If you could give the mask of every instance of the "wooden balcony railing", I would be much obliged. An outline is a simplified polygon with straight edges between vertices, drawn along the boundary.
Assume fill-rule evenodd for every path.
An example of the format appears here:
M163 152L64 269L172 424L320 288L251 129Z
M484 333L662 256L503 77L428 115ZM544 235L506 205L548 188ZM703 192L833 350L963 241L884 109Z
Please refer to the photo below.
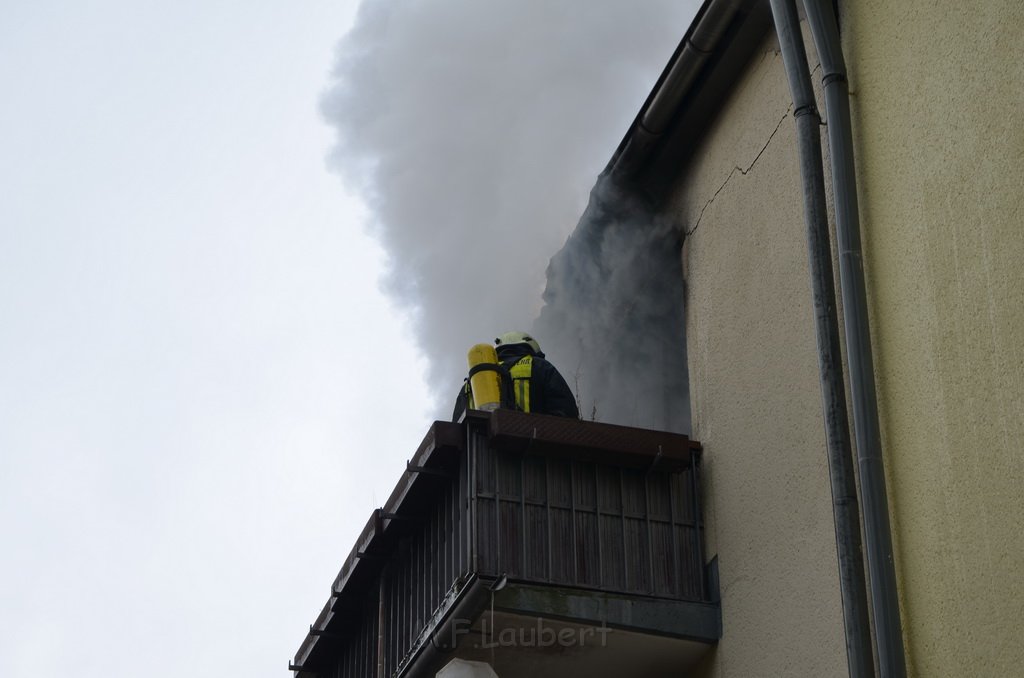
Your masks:
M465 641L485 609L499 609L506 624L529 617L565 625L606 624L629 634L647 634L709 644L720 636L720 617L704 563L699 481L700 445L681 435L501 410L489 414L472 412L459 424L435 422L385 506L373 513L332 587L331 597L289 666L301 676L328 676L332 678L390 678L431 675L450 656L473 656L473 645Z

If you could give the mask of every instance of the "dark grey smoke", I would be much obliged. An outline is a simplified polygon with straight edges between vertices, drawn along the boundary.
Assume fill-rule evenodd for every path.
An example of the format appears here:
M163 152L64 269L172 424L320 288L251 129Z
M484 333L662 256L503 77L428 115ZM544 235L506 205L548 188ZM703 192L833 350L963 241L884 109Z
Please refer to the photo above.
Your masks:
M575 356L575 363L562 368L578 395L582 417L612 423L684 432L690 430L681 258L682 231L675 222L661 215L643 199L602 179L592 191L590 202L571 238L551 261L544 298L546 303L535 328L559 354Z
M341 42L333 83L323 100L323 111L339 136L330 164L362 192L372 212L373 229L391 257L385 288L414 312L414 328L441 416L449 412L450 400L465 371L465 354L469 346L509 329L529 328L541 309L547 263L565 242L587 204L588 193L692 19L696 4L677 0L600 1L365 0L351 33ZM541 333L541 343L570 381L578 359L568 341L549 343ZM645 322L646 310L630 322Z

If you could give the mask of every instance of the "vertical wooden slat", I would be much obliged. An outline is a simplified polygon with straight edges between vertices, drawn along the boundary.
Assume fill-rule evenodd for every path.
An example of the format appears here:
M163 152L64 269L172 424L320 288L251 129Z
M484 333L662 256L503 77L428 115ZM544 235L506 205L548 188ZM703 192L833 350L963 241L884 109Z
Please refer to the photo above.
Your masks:
M672 542L672 549L673 577L672 592L679 597L685 595L685 588L682 576L682 567L679 538L676 522L676 491L670 491L669 496L669 514ZM676 485L671 489L675 489ZM673 480L676 480L675 475Z
M552 530L553 531L551 506L550 485L550 465L548 457L544 456L544 502L546 525L546 535L547 539L546 550L546 561L545 576L548 581L554 581L553 562Z
M700 600L707 600L707 595L703 572L703 556L702 549L703 541L701 527L699 467L699 454L692 454L690 461L691 488L693 512L692 518L694 525L694 551L697 557L695 576L698 582Z
M529 570L527 562L527 543L529 536L529 525L526 513L526 497L527 491L525 475L525 469L526 465L524 457L519 457L518 463L520 483L519 499L520 497L519 508L520 512L519 521L520 548L517 557L520 558L520 566L516 569L520 575L525 576L529 574Z
M629 559L628 552L629 548L626 537L626 504L624 484L623 469L618 467L618 486L619 492L620 524L622 547L622 558L623 586L629 589L630 581Z
M578 554L578 540L576 520L576 512L577 496L576 498L575 462L569 462L570 476L570 520L572 535L572 561L573 565L572 576L572 582L576 584L580 583L579 561Z

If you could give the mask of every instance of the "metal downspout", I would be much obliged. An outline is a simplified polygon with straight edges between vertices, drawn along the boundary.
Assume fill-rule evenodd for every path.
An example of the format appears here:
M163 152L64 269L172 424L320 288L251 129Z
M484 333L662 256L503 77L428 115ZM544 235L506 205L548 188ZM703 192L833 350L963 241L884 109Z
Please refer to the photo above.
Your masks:
M840 286L842 296L854 424L860 472L859 476L876 650L881 678L903 678L906 670L880 435L866 294L863 269L847 78L836 19L831 0L802 0L822 67L836 214L836 230L839 252Z
M801 171L821 391L833 509L840 588L842 599L848 673L853 678L867 678L874 675L860 528L847 409L841 362L840 339L836 308L820 137L821 119L817 108L796 7L795 0L771 0L771 6L782 55L793 98Z

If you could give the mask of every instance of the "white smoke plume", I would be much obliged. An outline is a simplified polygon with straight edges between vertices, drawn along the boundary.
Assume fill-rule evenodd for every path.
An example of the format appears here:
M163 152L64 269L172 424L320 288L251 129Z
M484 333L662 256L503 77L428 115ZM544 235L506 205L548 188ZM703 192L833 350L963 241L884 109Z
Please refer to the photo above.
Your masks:
M331 166L361 192L371 210L374 231L391 257L385 287L413 312L416 339L422 350L440 416L446 416L466 369L465 353L472 344L489 341L508 329L529 329L541 310L546 267L576 225L589 192L689 24L698 4L673 0L635 2L540 0L495 3L478 0L364 0L353 28L340 45L334 79L321 104L326 117L337 130L337 144L330 157ZM567 340L549 344L543 334L537 338L571 384L578 356L560 353L574 350Z

